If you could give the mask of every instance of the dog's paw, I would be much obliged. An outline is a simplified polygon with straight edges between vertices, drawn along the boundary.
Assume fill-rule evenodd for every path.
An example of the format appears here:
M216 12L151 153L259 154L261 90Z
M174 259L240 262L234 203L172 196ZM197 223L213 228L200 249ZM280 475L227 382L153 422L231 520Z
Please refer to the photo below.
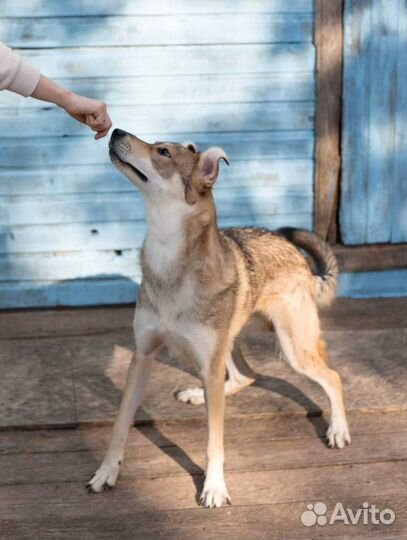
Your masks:
M351 439L349 430L346 421L339 423L331 423L327 431L326 435L329 448L344 448L346 444L351 444Z
M200 497L200 501L201 505L207 508L221 507L224 502L231 504L231 500L227 491L226 486L224 482L217 484L213 484L206 482Z
M119 462L114 465L108 462L103 462L99 469L93 475L86 486L88 493L98 493L102 491L108 490L113 488L116 482L119 473L120 467Z
M194 405L199 405L205 403L204 392L202 388L193 388L177 392L175 395L176 400L185 403L190 403Z

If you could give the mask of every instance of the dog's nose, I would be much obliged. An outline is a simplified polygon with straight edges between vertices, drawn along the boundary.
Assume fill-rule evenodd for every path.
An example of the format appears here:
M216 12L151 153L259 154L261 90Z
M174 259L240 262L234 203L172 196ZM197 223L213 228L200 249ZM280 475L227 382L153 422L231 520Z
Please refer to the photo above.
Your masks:
M127 135L128 133L126 131L116 128L112 133L112 138L121 138Z

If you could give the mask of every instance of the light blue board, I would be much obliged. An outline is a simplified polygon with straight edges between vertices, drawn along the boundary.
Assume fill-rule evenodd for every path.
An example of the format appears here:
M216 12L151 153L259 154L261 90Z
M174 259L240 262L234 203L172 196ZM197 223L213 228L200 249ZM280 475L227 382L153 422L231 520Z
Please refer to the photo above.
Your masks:
M136 190L132 195L126 192L113 193L54 195L51 200L47 195L36 196L0 197L0 222L12 225L69 223L88 222L93 219L99 221L144 220L144 211L143 196ZM237 190L221 189L216 192L215 198L218 215L235 217L255 214L270 215L301 212L311 212L313 195L311 189L300 187L287 189L283 187L271 190L267 187L259 187L241 188Z
M107 276L98 279L80 280L70 280L59 282L22 282L0 283L0 305L10 309L25 308L29 306L53 307L58 306L77 306L104 305L128 303L134 304L136 300L138 287L137 282L119 276L115 278Z
M314 8L314 0L252 0L248 1L222 0L139 0L57 0L2 0L0 12L0 16L6 15L10 17L24 17L90 16L149 15L156 15L211 14L263 13L312 12Z
M179 133L260 131L281 130L312 130L314 123L314 104L311 100L297 102L282 102L268 103L266 107L263 103L178 104L162 105L111 106L109 111L113 124L123 127L137 126L137 131L146 135L172 132L175 136ZM63 111L56 107L44 107L40 109L14 108L0 109L0 124L5 133L12 133L23 138L40 136L46 133L48 137L82 135L87 132L87 128L70 117Z
M394 178L391 202L391 208L395 209L392 214L391 241L395 243L405 241L407 236L407 16L398 17L399 29L399 34L397 58L398 62L396 69L398 74L395 91L400 110L405 112L396 115L395 122L395 142L394 165ZM404 0L404 6L407 10L407 2Z
M105 100L115 124L148 140L195 141L201 149L214 145L225 147L232 167L223 167L215 190L220 226L253 225L275 228L286 225L312 227L315 84L315 50L312 42L313 0L254 0L248 3L231 0L171 0L141 1L73 0L69 2L38 0L2 1L0 8L0 35L11 45L21 47L24 58L40 68L42 72L78 92ZM133 302L140 275L136 257L145 232L143 205L139 193L109 163L106 139L95 143L87 129L49 105L2 92L0 102L0 307L19 307Z
M79 193L124 192L136 193L136 189L133 184L113 167L106 157L106 164L92 165L72 165L43 168L13 169L0 170L0 196L25 195L38 195L45 194L49 195ZM312 189L313 183L313 161L309 159L274 159L235 161L230 157L230 167L222 166L220 174L215 185L215 189L233 189L250 186L257 187L284 187L288 189L294 186Z
M184 75L180 77L162 76L158 79L154 75L146 76L83 78L69 78L55 79L71 90L83 95L90 95L103 100L111 106L129 105L202 104L257 103L277 101L283 102L304 101L315 101L314 75L312 71L276 71L269 73L247 75L231 74L219 74L202 77L198 75ZM18 108L20 112L27 108L41 109L49 105L39 100L23 99L19 96L9 92L3 92L0 96L0 108Z
M345 244L357 244L407 241L407 190L406 186L407 164L407 104L406 91L407 69L407 2L403 0L346 0L344 18L343 128L342 147L343 168L342 172L340 218L342 236Z
M283 42L292 43L312 41L312 13L291 13L285 14L248 14L229 13L226 18L213 13L186 15L170 19L167 15L156 15L100 17L94 16L66 17L57 19L49 18L17 18L0 21L0 34L5 42L15 48L75 47L165 45L265 43L272 34L274 42Z
M312 158L314 145L313 131L288 131L256 132L245 131L225 133L221 132L191 133L164 133L146 134L138 132L130 118L123 127L150 143L157 141L170 141L177 142L192 141L196 143L200 149L205 149L211 146L220 146L224 148L232 163L240 161L279 159L295 159ZM17 138L11 137L5 137L1 140L0 151L0 166L15 169L37 167L41 168L59 166L97 165L109 163L107 147L108 141L104 139L96 141L88 135L62 138L56 137Z
M30 49L22 51L26 60L39 67L47 75L53 78L57 77L81 78L98 77L171 76L231 74L269 74L275 72L308 72L313 70L315 62L315 47L310 43L280 44L266 43L265 44L225 45L213 45L122 47L99 48L91 47L65 49Z
M117 250L134 249L141 245L145 235L146 227L144 221L122 221L70 223L60 223L52 225L23 225L0 227L0 255L6 255L8 259L10 254L56 252L60 253L76 251L82 246L91 251L100 250ZM263 215L258 213L242 216L219 216L219 226L234 226L241 225L266 227L270 229L275 229L284 226L288 223L292 226L310 229L312 225L312 217L309 211L303 213Z
M358 298L383 297L394 297L407 296L407 270L393 270L391 271L359 272L351 273L344 273L340 275L338 296Z

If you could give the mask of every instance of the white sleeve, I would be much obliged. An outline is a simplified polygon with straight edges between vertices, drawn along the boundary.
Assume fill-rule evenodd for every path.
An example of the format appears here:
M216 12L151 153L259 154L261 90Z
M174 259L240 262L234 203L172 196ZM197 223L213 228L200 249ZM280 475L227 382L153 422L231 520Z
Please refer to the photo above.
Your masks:
M26 97L30 96L33 92L38 84L40 77L40 71L36 68L22 61L20 56L2 43L0 43L0 90L6 89Z

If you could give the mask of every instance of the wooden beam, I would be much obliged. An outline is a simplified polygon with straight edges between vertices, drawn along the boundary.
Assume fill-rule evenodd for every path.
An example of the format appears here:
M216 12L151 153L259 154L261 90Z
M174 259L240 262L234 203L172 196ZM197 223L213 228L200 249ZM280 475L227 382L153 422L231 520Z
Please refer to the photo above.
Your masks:
M407 244L374 244L376 245L349 246L335 245L334 251L338 261L340 271L345 272L362 271L385 270L407 268Z
M342 63L343 53L343 29L342 25L343 5L343 0L316 0L315 33L315 40L317 59L317 66L316 139L316 149L314 225L314 230L326 240L331 225L330 241L334 240L332 232L337 236L335 227L341 162L340 154L341 126Z

